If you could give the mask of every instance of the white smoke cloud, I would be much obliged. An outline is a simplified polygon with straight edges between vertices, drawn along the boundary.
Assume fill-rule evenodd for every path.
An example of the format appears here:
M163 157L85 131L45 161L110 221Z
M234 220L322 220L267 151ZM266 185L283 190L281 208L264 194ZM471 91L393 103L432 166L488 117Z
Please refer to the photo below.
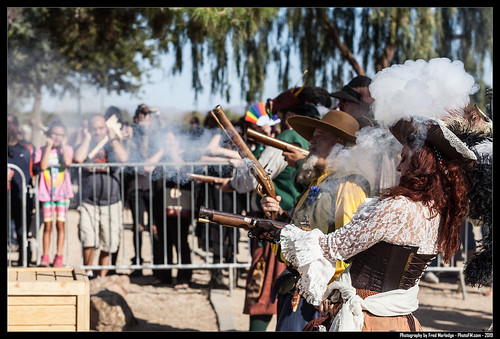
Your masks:
M389 126L404 116L413 115L423 116L434 119L445 119L448 114L446 109L454 109L462 107L469 103L469 96L478 91L479 87L472 76L465 71L463 63L458 60L452 61L447 58L436 58L428 61L422 60L409 60L402 64L398 64L384 69L375 75L369 87L371 94L375 101L372 107L375 115L375 119Z
M337 178L351 174L359 174L365 178L369 183L373 190L378 183L382 164L384 160L392 162L389 166L392 170L388 179L389 182L388 187L396 184L400 174L395 171L397 155L400 153L402 147L386 128L364 128L356 133L356 145L346 148L339 144L335 145L327 159L328 167L335 171Z
M335 171L338 177L354 173L360 174L368 180L373 189L375 184L379 184L383 188L394 186L399 178L399 173L395 171L398 160L396 155L400 153L402 146L391 134L387 128L401 118L411 116L420 116L437 120L446 119L449 114L448 110L463 107L469 103L469 96L475 93L479 88L472 76L465 71L462 61L452 61L446 58L436 58L428 61L422 60L409 60L402 64L397 64L382 70L375 75L369 87L371 95L375 100L372 106L375 118L382 126L377 128L364 128L356 133L357 140L356 145L348 148L336 145L327 159L329 167ZM385 173L384 178L385 182L379 181L382 167Z
M144 162L151 164L147 159L152 156L161 149L163 154L159 162L163 166L157 166L155 171L151 174L152 180L166 179L168 181L179 181L180 184L185 184L190 182L187 173L193 172L196 166L193 167L192 163L198 161L202 155L207 153L207 146L214 137L223 133L218 129L204 129L200 135L193 136L183 129L180 123L163 125L158 121L157 123L144 130L144 143L146 147L133 147L129 149L129 162ZM212 166L215 172L219 171L218 166ZM191 165L183 164L179 159ZM128 171L133 171L133 168L129 168ZM221 139L225 139L224 134Z

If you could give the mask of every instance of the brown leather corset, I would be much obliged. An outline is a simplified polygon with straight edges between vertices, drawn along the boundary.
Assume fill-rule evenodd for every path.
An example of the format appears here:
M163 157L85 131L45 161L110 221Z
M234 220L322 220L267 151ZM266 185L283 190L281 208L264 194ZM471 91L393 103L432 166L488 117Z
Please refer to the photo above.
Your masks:
M421 278L425 269L435 257L435 255L425 255L417 254L418 247L406 246L390 244L386 242L380 242L375 245L353 257L350 261L351 262L350 273L353 287L357 289L364 289L377 292L384 292L396 289L408 289L413 286L417 280Z

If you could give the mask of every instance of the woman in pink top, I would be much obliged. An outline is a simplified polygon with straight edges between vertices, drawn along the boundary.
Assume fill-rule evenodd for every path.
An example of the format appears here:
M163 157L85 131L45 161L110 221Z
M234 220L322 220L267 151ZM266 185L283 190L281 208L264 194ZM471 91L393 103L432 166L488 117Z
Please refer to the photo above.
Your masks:
M56 254L53 265L55 267L62 267L62 257L65 235L66 214L69 204L69 200L74 196L71 186L70 174L68 168L71 165L73 157L73 148L67 144L66 127L59 121L55 121L50 125L47 135L46 145L36 149L34 163L38 165L41 169L39 185L39 201L43 203L44 224L43 241L43 253L41 261L41 266L50 266L49 255L52 227L53 209L57 215L57 220L56 224L57 230Z

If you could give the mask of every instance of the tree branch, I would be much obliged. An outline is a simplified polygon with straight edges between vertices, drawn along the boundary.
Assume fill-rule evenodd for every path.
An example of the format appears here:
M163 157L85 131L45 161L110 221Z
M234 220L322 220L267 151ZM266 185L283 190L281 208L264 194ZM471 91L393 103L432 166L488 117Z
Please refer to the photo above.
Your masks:
M334 23L327 16L323 9L316 9L317 14L319 18L323 19L325 30L326 28L327 33L332 39L334 44L340 51L342 56L353 68L358 75L364 75L366 74L364 70L356 60L352 52L341 40L336 27Z
M382 55L378 60L375 65L375 69L377 73L378 72L385 68L389 67L390 66L395 54L395 45L389 41L387 41L384 51Z

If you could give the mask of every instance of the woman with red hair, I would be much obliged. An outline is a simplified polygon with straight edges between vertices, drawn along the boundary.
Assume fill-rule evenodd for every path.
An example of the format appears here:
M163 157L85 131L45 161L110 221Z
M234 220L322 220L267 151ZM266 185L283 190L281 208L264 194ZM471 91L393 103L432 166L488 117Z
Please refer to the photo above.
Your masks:
M284 256L301 274L298 284L300 294L327 316L318 328L334 331L422 331L421 326L412 313L418 308L418 283L429 263L440 253L447 262L459 248L462 225L468 209L470 184L466 173L477 158L475 153L441 122L433 119L414 116L399 120L389 128L391 132L402 145L401 159L397 169L401 174L399 185L385 190L377 197L365 200L353 217L352 221L335 232L324 234L317 229L304 231L294 225L288 225L279 230L266 221L258 222L252 230L253 237L273 237L279 243ZM329 283L339 259L351 264L335 281ZM262 206L266 212L275 211L278 207L273 199L263 197Z
M440 214L440 222L438 230L438 248L446 263L460 249L460 237L463 221L467 213L469 186L462 161L457 159L446 159L436 147L426 144L419 146L419 139L412 134L406 138L401 155L401 161L397 168L401 175L399 185L388 189L381 193L381 197L394 197L403 196L415 202L420 202L436 215Z

